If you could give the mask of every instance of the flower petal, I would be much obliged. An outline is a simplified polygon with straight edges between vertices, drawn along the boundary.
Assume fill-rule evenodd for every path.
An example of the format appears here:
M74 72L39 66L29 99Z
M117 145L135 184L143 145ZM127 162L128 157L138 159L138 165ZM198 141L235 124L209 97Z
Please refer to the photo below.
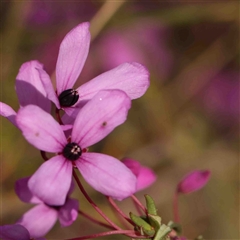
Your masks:
M58 57L56 68L57 91L58 95L65 90L73 88L73 86L79 75L82 69L88 54L89 49L90 41L89 22L84 23L80 24L74 28L66 35L61 44Z
M54 89L49 75L42 69L37 69L38 72L41 80L46 92L46 94L49 100L53 102L59 110L61 108L60 105L57 95Z
M46 92L40 79L37 69L43 69L43 65L37 61L30 61L23 64L22 65L16 78L16 90L18 97L20 105L21 106L25 106L31 104L36 105L48 112L50 112L51 107L51 103L46 96Z
M141 164L139 162L129 158L124 158L122 161L122 163L128 167L133 173L136 177L139 175L141 167Z
M94 153L83 153L79 160L75 161L76 165L86 181L95 189L103 194L111 197L118 200L121 200L131 195L136 192L136 185L137 181L135 176L123 163L116 159L110 156L102 154Z
M199 171L201 170L196 170L192 172L191 172L184 177L179 183L177 188L177 192L180 193L185 193L183 194L190 193L196 191L200 189L206 185L210 178L211 172L207 170Z
M149 168L143 166L138 162L134 160L129 158L125 158L122 162L130 169L137 178L137 191L139 191L144 189L148 187L156 181L156 174Z
M44 111L40 107L29 105L19 110L18 115L17 113L16 121L19 127L22 131L24 136L28 142L35 146L38 149L50 152L61 152L67 141L65 136L60 125L54 120L52 116Z
M29 232L31 237L34 238L41 237L45 235L53 226L57 220L58 212L53 208L49 207L44 204L40 204L27 211L18 222L20 224L26 228Z
M131 99L135 99L141 97L146 91L150 84L149 79L149 73L145 67L138 63L132 62L134 63L126 63L122 64L115 68L100 75L88 82L84 84L77 89L80 96L80 100L88 100L92 98L98 91L106 89L118 89L124 91Z
M11 107L4 103L0 102L0 115L7 118L11 123L17 127L18 127L16 121L16 113Z
M83 148L87 147L99 141L111 132L114 128L123 123L126 119L128 111L131 105L131 101L129 97L122 91L118 90L110 90L106 91L101 91L94 96L80 111L77 116L73 126L72 137L72 141L78 143Z
M23 202L32 203L40 203L42 202L38 197L34 196L32 192L30 190L28 186L28 180L31 178L29 177L25 177L27 178L23 178L16 181L15 186L15 191L18 196Z
M38 169L32 176L29 180L28 183L29 188L32 192L35 195L39 198L45 203L49 205L59 206L64 204L71 184L72 170L72 163L64 159L62 155L58 155L43 163Z
M63 226L63 227L71 225L77 218L78 214L79 204L78 200L74 199L67 199L65 204L60 209L58 213L60 215L58 215L61 226Z
M140 170L140 172L137 178L137 190L139 191L144 189L150 186L155 182L157 177L155 173L149 168L145 167L142 166Z
M3 240L30 240L30 236L28 230L24 227L18 224L14 224L12 225L8 225L0 226L0 238Z

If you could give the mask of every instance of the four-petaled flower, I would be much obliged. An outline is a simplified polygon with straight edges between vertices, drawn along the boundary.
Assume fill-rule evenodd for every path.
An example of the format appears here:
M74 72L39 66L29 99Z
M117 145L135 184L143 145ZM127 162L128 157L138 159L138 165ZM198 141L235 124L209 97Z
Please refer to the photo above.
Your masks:
M105 195L121 200L133 194L136 190L136 177L125 165L113 157L103 154L87 152L87 148L101 140L113 130L117 126L121 124L126 120L127 114L131 104L131 100L123 91L117 90L106 90L99 92L85 105L81 109L74 122L70 139L66 139L65 135L59 123L55 121L51 115L36 106L30 105L19 110L16 119L18 125L28 142L41 150L58 154L41 165L40 167L30 179L28 183L30 189L34 195L38 196L41 200L50 205L62 205L65 201L71 182L73 165L77 167L86 181L94 188Z
M74 119L81 107L95 95L98 91L108 89L118 89L124 91L132 100L141 97L146 91L149 86L149 74L146 68L140 64L135 62L131 63L124 63L113 69L104 73L85 83L76 89L73 89L75 83L82 69L88 54L90 43L89 23L85 22L80 24L74 28L66 35L61 44L56 66L56 93L53 87L50 77L43 69L39 69L39 74L49 98L56 106L59 110L61 108L65 110L68 115Z

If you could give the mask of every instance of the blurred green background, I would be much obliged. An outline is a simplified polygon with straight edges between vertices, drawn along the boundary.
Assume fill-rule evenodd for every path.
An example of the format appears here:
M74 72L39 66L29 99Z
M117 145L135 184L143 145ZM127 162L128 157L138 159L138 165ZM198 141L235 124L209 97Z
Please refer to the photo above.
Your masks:
M134 61L144 64L150 70L151 84L146 94L141 98L133 102L127 121L102 141L89 150L106 153L120 159L126 156L131 157L154 169L158 177L157 182L149 188L136 194L140 200L144 201L143 194L148 193L155 199L159 213L165 224L173 218L172 207L172 198L178 181L188 172L197 169L209 169L213 174L207 186L198 192L180 197L179 205L181 221L184 231L183 235L191 239L201 234L207 239L239 239L239 24L239 1L155 1L150 1L1 1L1 101L11 106L17 111L19 107L14 87L15 78L22 63L35 59L42 62L49 74L54 72L60 42L69 30L83 21L91 21L92 43L87 61L76 86L123 62ZM24 212L33 206L22 203L14 193L14 184L17 179L33 174L42 162L39 152L27 143L18 129L1 116L1 224L12 224L19 219ZM65 239L99 232L106 231L80 216L76 222L68 228L61 228L58 222L46 237L50 239ZM117 221L105 198L85 184L86 188L91 196L108 215ZM100 219L76 188L74 194L80 201L80 207ZM118 205L127 213L132 210L133 206L130 200L125 200ZM103 239L126 239L123 237L111 236Z

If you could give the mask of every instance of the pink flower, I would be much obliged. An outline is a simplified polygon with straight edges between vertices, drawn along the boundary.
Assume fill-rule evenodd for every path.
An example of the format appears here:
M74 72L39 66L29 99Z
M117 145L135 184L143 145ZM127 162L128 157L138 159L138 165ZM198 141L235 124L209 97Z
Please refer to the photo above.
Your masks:
M124 158L122 162L131 170L136 177L137 179L137 189L135 190L139 191L148 187L153 184L156 180L156 174L149 168L143 166L138 162L132 159L128 158Z
M105 70L116 66L124 62L132 61L136 61L140 63L145 65L149 69L157 74L159 81L164 80L168 77L172 67L173 63L173 59L167 43L168 43L168 39L169 31L166 27L159 22L155 22L148 19L144 19L125 25L120 26L116 29L110 29L105 32L103 36L101 36L99 41L96 47L96 50L92 56L90 53L90 57L94 58L99 57L104 57L104 61L99 62Z
M180 193L185 193L183 194L190 193L196 191L200 189L206 185L210 178L210 171L206 170L200 171L201 170L196 170L186 175L179 183L177 187L177 192Z
M123 90L132 99L138 98L144 94L149 85L149 73L143 66L137 63L125 63L117 67L98 76L74 90L73 87L82 69L88 54L90 43L89 23L85 22L85 23L80 24L73 29L66 35L61 44L56 66L56 93L54 89L49 76L43 69L39 69L39 73L49 98L56 106L59 109L64 108L69 115L73 114L73 111L79 111L76 107L80 108L84 104L94 96L98 91L106 89L116 89Z
M61 127L49 114L37 107L31 105L21 109L18 113L16 119L18 125L26 139L37 148L46 151L59 154L42 164L36 172L30 179L28 185L33 194L49 205L62 205L65 201L66 195L70 186L73 165L77 167L86 181L94 188L103 194L114 198L120 200L129 196L136 191L136 178L128 168L122 163L116 159L110 156L97 153L91 153L87 152L87 147L98 142L111 132L114 128L123 123L126 119L128 110L131 104L131 100L123 91L117 90L105 90L98 93L82 108L77 116L72 129L71 139L67 140Z
M30 235L27 229L24 227L18 224L15 224L11 225L6 225L0 226L0 238L3 240L31 240ZM39 238L35 240L44 240L44 238Z
M39 77L39 74L36 68L43 69L43 65L38 62L39 61L34 61L36 60L24 63L21 67L16 78L16 83L15 85L20 107L23 107L30 104L36 105L48 112L50 112L51 102L47 99L45 90ZM0 102L0 114L8 119L12 123L17 126L15 119L16 113L11 107L4 103Z
M217 126L226 128L235 129L239 124L239 118L240 110L239 106L240 98L239 90L240 80L238 72L221 72L211 80L207 87L204 90L200 96L200 102L204 107L206 112L211 119L215 122Z
M17 222L26 228L29 232L31 237L35 237L34 238L43 236L49 232L56 222L58 218L62 227L71 225L77 218L79 205L78 200L67 197L65 202L60 206L55 206L46 204L31 192L28 186L29 177L18 180L15 185L15 190L18 196L23 202L32 203L37 205L25 213L22 218ZM74 186L72 185L69 190L67 195L70 195L73 190Z

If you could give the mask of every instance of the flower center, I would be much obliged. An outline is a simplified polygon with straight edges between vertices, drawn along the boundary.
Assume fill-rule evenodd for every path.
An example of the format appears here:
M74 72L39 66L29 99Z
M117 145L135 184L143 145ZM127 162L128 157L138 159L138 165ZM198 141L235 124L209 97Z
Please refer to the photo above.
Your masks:
M68 89L64 91L59 95L59 97L58 98L61 106L65 107L69 107L74 105L78 100L79 99L79 95L77 91L73 89Z
M60 210L60 208L64 205L59 206L49 205L45 203L45 205L58 211Z
M82 154L82 150L79 145L73 142L71 143L69 143L64 147L62 155L69 160L74 161L78 159L81 155Z

